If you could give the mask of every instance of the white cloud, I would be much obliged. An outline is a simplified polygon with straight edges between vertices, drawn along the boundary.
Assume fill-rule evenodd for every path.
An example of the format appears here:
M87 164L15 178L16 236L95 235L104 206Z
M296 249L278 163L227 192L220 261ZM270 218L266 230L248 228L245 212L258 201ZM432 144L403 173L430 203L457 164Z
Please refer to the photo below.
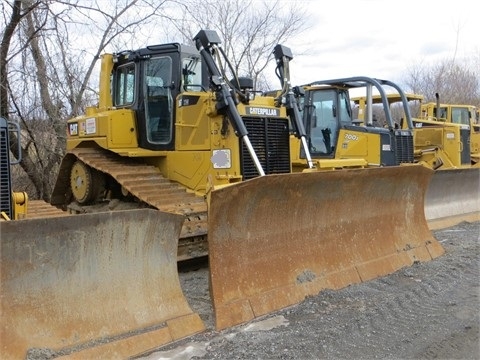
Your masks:
M471 8L471 3L464 0L458 0L454 2L442 0L438 1L430 0L393 2L382 0L346 0L339 2L305 1L305 5L309 6L314 26L311 30L298 36L284 45L291 47L294 57L291 66L292 84L303 84L316 80L361 75L398 80L411 64L440 61L447 58L464 58L480 51L480 44L478 15Z

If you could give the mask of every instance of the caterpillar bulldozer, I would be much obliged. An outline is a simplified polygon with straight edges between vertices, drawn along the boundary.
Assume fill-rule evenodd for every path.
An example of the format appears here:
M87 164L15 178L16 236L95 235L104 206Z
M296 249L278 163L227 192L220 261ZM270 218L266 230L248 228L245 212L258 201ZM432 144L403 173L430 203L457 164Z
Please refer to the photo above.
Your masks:
M85 115L67 121L67 146L50 203L74 214L65 217L2 222L2 341L2 358L19 358L29 351L73 358L125 358L157 346L205 329L198 315L192 312L180 288L176 263L208 254L211 298L218 331L297 303L323 289L335 289L379 277L420 261L429 261L443 254L443 248L431 233L423 213L424 195L434 171L420 165L381 167L351 166L338 171L336 166L319 172L310 155L306 130L300 118L291 117L291 93L287 86L280 97L264 96L253 89L252 80L236 76L213 30L201 30L194 39L195 47L172 43L102 55L98 106L87 108ZM297 139L306 157L304 170L294 172L291 159L291 133Z
M309 134L309 145L312 157L323 167L330 167L331 162L335 168L337 163L345 162L346 166L353 162L362 167L377 167L396 166L414 163L413 141L414 137L413 125L402 130L396 125L390 112L386 111L386 127L379 127L372 123L366 123L363 127L361 122L354 118L351 106L349 92L354 89L358 90L363 88L370 89L375 88L385 97L386 95L380 83L375 79L359 76L346 78L316 81L302 87L303 94L300 99L301 103L303 119ZM293 164L301 169L303 153L297 150L292 158Z
M373 122L366 124L361 120L354 118L349 92L353 89L357 90L364 88L371 92L374 87L381 93L381 97L386 97L383 87L376 79L362 76L316 81L305 85L292 88L293 98L291 107L299 109L291 114L295 117L299 117L304 125L307 134L309 155L317 170L328 170L348 168L366 168L385 167L405 165L414 163L413 139L413 123L409 128L401 129L396 125L388 108L385 114L387 125L383 127L375 126ZM295 136L291 136L291 160L294 171L305 171L306 165L306 151ZM280 69L288 65L279 65Z

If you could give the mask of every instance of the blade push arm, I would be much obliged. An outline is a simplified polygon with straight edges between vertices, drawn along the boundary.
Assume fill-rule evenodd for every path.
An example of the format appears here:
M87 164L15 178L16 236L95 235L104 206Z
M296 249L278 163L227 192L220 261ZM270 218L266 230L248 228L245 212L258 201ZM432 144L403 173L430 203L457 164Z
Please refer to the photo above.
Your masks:
M216 94L217 104L217 110L224 113L230 121L233 128L237 136L240 137L246 146L255 164L257 170L260 176L266 175L248 137L248 132L240 115L237 110L236 103L232 95L232 91L226 83L221 72L214 59L214 55L220 52L226 59L225 55L219 45L221 42L216 32L211 30L201 30L193 39L208 69L210 76L210 86Z

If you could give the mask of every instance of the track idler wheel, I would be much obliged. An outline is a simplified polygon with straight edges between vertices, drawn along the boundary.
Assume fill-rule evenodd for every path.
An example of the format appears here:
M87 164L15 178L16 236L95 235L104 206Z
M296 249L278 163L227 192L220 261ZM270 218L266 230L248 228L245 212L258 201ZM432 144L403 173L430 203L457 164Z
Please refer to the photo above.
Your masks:
M105 178L104 174L97 170L90 167L78 159L73 165L71 170L70 179L71 190L75 200L82 205L90 204L100 197L105 192Z

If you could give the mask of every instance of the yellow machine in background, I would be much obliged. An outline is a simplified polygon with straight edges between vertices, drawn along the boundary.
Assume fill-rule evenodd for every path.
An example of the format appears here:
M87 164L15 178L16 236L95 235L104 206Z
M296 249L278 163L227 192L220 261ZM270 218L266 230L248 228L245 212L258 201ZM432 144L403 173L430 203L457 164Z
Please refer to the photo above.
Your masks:
M353 98L354 103L358 106L359 117L363 121L370 121L375 108L382 113L387 109L396 107L395 111L399 114L398 125L405 129L411 121L413 125L414 133L415 162L420 163L433 169L435 173L427 191L425 203L425 214L432 227L437 227L444 223L452 224L460 221L480 218L480 199L477 195L480 184L480 172L479 163L475 160L478 156L478 152L471 148L476 141L472 131L471 115L473 111L473 107L458 106L459 114L465 116L462 124L461 117L457 117L458 122L440 121L430 115L434 109L431 104L425 107L421 104L424 96L417 94L404 94L401 88L389 81L379 80L385 86L394 92L387 94L386 98L376 94L368 100L366 96ZM422 115L411 117L411 109L415 109L418 115L423 108ZM447 116L451 119L452 111ZM456 107L445 107L450 110Z
M422 103L420 117L422 119L439 121L444 123L457 124L463 129L469 129L469 135L467 131L463 131L462 143L469 143L471 162L478 165L480 161L480 124L478 116L478 110L474 105L451 104L446 104L440 103L439 96L437 93L436 95L437 102Z
M278 103L284 103L287 108L287 112L292 122L301 124L307 143L303 144L297 135L298 129L293 127L292 132L295 136L291 136L291 163L294 171L304 171L307 164L313 163L316 171L349 168L359 168L389 166L398 166L402 164L410 164L414 162L413 143L413 124L407 129L400 129L395 124L390 113L386 112L386 127L373 126L369 123L364 127L360 121L353 118L352 108L350 102L350 90L364 88L371 92L373 87L385 97L382 85L375 79L363 76L346 78L316 81L302 86L291 87L289 73L289 62L293 57L288 48L277 46L274 52L277 63L276 73L281 83L282 91L276 93Z
M397 92L386 94L386 103L390 112L395 111L401 115L396 124L403 128L408 128L407 117L411 118L414 128L415 162L425 162L430 168L437 169L468 168L476 165L479 154L478 145L480 133L474 119L476 107L463 105L441 105L440 115L445 118L438 118L434 116L438 103L422 103L424 96L417 94L401 94ZM375 108L383 115L385 107L381 95L372 95L371 100L371 106L367 105L367 96L354 97L352 100L358 108L358 117L363 123L367 118L371 119ZM410 115L413 108L417 116ZM406 101L402 104L402 95ZM404 112L406 106L408 113ZM392 110L392 106L397 108Z

